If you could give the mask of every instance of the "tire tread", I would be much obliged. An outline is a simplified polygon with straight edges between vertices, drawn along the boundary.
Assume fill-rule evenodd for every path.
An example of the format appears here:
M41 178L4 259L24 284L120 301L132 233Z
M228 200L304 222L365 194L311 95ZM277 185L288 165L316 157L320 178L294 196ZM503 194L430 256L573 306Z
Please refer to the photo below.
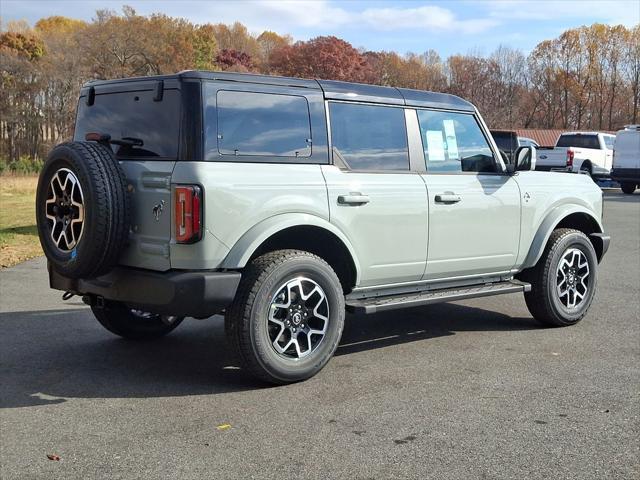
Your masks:
M334 281L339 285L339 280L331 268L321 257L306 251L289 249L269 252L253 260L245 269L234 302L225 314L225 330L229 344L237 354L242 365L250 374L266 382L274 384L289 383L267 373L256 358L251 341L251 319L253 306L261 286L275 268L284 262L301 258L313 259L325 263L334 276ZM341 296L342 305L344 308L344 300Z

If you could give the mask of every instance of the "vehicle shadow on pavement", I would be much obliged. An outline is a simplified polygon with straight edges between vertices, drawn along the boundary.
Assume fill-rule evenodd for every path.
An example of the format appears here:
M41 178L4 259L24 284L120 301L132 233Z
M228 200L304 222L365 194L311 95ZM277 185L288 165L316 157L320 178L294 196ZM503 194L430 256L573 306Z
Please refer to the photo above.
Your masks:
M468 331L513 331L539 329L539 324L532 318L516 318L497 312L469 306L449 303L444 303L423 307L419 307L403 310L390 311L372 315L348 315L341 343L335 355L346 355L376 348L380 348L433 338L453 335L457 332Z
M254 380L239 369L234 356L226 345L222 316L203 321L188 319L173 333L159 340L144 342L127 341L114 336L101 328L87 309L49 311L0 313L3 334L0 340L0 376L2 380L0 408L26 407L61 403L70 398L137 398L217 394L265 388L265 384ZM503 314L458 304L444 304L367 316L348 316L343 338L336 355L345 355L393 345L451 335L458 331L506 331L538 328L532 319L513 318Z

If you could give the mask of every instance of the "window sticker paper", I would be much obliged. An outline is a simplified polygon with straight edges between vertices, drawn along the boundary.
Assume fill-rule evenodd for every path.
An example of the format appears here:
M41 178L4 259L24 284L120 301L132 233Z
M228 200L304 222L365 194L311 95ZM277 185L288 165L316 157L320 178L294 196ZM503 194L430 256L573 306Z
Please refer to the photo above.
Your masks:
M428 159L431 163L431 161L445 161L445 151L443 138L441 130L428 130L426 133L426 137L428 153Z
M459 160L459 155L456 136L455 132L454 121L450 119L443 120L443 122L445 132L447 151L449 160Z

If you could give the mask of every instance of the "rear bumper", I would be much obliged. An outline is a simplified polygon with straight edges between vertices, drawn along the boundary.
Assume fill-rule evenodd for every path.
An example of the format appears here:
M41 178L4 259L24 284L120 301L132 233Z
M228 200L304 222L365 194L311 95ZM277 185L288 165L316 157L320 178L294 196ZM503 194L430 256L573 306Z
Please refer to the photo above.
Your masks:
M640 169L634 168L614 168L611 172L611 179L620 183L623 182L629 182L633 183L640 184Z
M132 307L158 314L198 317L206 317L219 313L232 303L241 277L240 272L192 271L176 271L158 272L122 267L117 267L106 275L92 279L70 279L59 274L49 265L50 288L71 292L77 295L88 296L90 301L105 300L122 302Z

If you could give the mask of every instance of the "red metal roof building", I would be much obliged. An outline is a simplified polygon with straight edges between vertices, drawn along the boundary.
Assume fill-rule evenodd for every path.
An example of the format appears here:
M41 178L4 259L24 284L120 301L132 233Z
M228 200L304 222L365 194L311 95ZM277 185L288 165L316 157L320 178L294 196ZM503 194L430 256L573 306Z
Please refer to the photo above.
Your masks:
M557 140L560 135L565 132L570 130L556 129L515 129L515 131L519 137L527 137L532 139L542 147L551 147L555 146Z

